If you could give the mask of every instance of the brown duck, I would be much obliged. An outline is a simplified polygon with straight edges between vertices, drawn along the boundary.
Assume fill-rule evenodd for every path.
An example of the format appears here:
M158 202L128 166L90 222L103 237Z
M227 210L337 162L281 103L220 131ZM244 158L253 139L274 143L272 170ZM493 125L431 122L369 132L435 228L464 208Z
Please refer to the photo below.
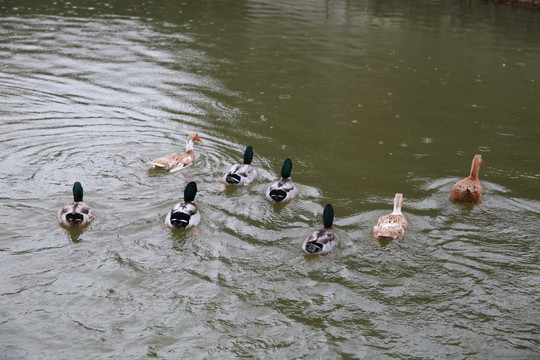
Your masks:
M193 132L188 136L186 143L186 153L171 153L166 155L162 157L148 163L154 166L167 169L171 172L175 172L188 166L192 164L194 157L193 145L194 141L203 142L200 138L197 133Z
M461 202L476 203L481 203L482 197L482 189L481 184L478 178L479 169L481 164L483 164L481 155L476 154L473 159L470 173L469 177L463 179L455 183L452 188L450 195L450 198L455 201Z

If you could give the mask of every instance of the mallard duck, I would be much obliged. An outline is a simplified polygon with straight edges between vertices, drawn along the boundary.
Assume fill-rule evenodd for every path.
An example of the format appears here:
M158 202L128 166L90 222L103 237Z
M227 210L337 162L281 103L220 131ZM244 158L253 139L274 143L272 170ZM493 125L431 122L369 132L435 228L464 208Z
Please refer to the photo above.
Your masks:
M290 177L292 168L293 167L292 162L288 157L284 162L282 167L281 174L281 179L269 186L266 192L266 197L270 202L275 203L287 203L291 200L297 195L298 191Z
M323 255L333 251L339 243L339 238L333 226L334 213L332 205L328 204L324 207L323 216L323 220L324 226L320 229L312 232L303 243L302 248L307 254Z
M407 220L401 212L401 208L403 203L403 195L400 193L396 193L393 201L394 205L394 209L392 213L387 215L381 216L378 220L377 225L373 227L373 237L380 239L401 239L404 234L404 230L407 228L408 224Z
M455 183L452 188L450 195L451 199L458 202L481 203L482 197L482 188L478 176L480 165L484 163L480 154L476 154L472 161L471 169L469 177L463 179Z
M74 201L66 204L58 211L58 219L61 224L67 227L84 227L88 225L93 218L93 212L90 206L83 201L83 188L80 182L75 182L73 186L73 193Z
M244 159L243 164L236 164L231 167L225 175L223 180L225 184L230 185L242 186L250 183L256 178L257 174L255 167L251 164L253 159L253 150L252 146L247 146L244 153Z
M191 182L187 184L184 193L184 202L177 203L167 215L165 222L167 226L177 229L184 229L196 226L200 221L201 217L197 207L194 201L197 191L197 186L195 182Z
M193 132L187 137L186 146L186 153L171 153L147 163L156 167L168 169L172 172L175 172L179 170L192 164L194 157L193 145L194 141L203 142L200 138L197 133Z

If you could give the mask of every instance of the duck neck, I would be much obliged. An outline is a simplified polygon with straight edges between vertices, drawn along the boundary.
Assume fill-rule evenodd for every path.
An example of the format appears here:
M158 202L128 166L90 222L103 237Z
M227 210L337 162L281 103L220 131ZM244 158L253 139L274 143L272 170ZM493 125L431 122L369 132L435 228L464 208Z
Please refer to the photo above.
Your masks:
M281 175L282 179L285 179L290 178L292 169L292 162L291 160L287 158L284 162L281 171Z
M334 215L333 207L329 204L327 204L324 209L323 214L323 218L324 228L329 229L333 229L333 225Z
M479 170L481 163L480 161L475 158L472 163L471 168L470 175L470 179L474 180L478 179Z
M193 142L192 140L188 140L186 143L186 152L193 151Z
M82 202L83 200L83 189L80 183L78 182L76 182L73 187L73 190L74 202Z
M402 198L397 196L394 199L394 208L392 214L393 215L402 215L401 209L402 205Z
M249 165L252 163L253 155L253 150L251 146L248 146L245 151L244 156L244 164Z
M186 187L184 193L184 202L186 203L190 203L194 201L197 191L197 187L195 182L190 182Z

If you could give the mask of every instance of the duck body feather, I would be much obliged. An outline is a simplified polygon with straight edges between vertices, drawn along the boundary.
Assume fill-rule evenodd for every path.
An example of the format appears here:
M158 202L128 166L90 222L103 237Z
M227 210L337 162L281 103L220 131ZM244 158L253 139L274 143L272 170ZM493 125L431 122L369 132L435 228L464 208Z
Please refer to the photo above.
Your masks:
M148 163L151 165L169 170L172 172L175 172L179 170L192 164L194 157L194 150L189 150L185 153L171 153L150 162Z
M377 238L386 239L401 239L404 235L404 231L407 227L408 223L406 219L403 215L399 215L389 214L390 215L385 215L379 218L377 225L374 226L373 231L373 236Z
M289 176L288 178L282 178L277 182L274 183L269 186L266 192L266 198L271 202L276 204L281 203L286 203L293 199L297 194L298 190Z
M479 180L477 179L473 180L468 178L466 178L459 181L453 185L450 196L454 201L472 203L481 203L482 197L482 188Z
M235 164L230 168L224 176L223 180L227 185L244 186L249 184L256 178L257 174L255 167L251 164Z
M169 227L179 229L184 229L192 227L198 225L201 219L200 213L198 212L198 208L194 202L183 202L175 205L171 211L167 214L165 222Z
M314 231L307 237L303 243L302 248L306 253L310 254L323 255L328 253L334 250L338 246L339 242L339 238L334 228L327 228L323 227L323 228Z

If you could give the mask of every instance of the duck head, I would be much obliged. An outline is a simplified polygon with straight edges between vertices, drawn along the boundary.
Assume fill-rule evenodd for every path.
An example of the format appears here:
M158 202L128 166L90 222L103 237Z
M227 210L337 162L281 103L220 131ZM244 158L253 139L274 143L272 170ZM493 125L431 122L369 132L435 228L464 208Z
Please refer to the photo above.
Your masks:
M252 146L247 146L244 153L244 164L246 164L248 165L252 163L253 157L253 150Z
M281 173L281 177L284 178L288 178L291 176L291 172L293 167L291 159L287 158L284 162L282 166Z
M195 198L196 193L198 192L196 183L195 182L191 182L187 184L187 185L184 192L184 202L193 202Z
M327 204L324 209L323 212L323 219L324 227L327 228L332 228L333 224L334 217L334 213L333 208L331 204Z
M74 203L75 202L79 202L83 201L83 188L80 182L75 182L73 188Z

